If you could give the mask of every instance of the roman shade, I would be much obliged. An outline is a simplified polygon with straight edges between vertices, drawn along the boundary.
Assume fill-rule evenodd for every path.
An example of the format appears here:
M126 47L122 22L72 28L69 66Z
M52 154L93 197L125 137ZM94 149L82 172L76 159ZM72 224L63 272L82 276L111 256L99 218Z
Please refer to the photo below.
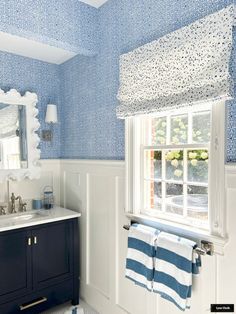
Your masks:
M233 97L233 81L230 76L229 65L232 48L232 35L234 20L234 5L230 5L222 10L207 16L187 26L120 56L120 84L118 95L119 104L117 108L117 118L123 118L143 114L148 114L160 111L167 110L199 103L223 99L229 99Z

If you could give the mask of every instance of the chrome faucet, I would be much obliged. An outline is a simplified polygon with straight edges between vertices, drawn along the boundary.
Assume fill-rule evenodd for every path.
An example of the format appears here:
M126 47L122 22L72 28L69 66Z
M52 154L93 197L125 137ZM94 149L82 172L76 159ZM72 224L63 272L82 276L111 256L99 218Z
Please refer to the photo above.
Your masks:
M15 202L18 198L14 195L14 193L11 194L10 203L10 213L16 213Z
M26 207L27 203L24 203L21 196L20 195L16 197L14 194L14 193L11 194L10 203L10 213L16 213L16 201L19 200L19 205L18 210L19 212L23 212L26 211Z

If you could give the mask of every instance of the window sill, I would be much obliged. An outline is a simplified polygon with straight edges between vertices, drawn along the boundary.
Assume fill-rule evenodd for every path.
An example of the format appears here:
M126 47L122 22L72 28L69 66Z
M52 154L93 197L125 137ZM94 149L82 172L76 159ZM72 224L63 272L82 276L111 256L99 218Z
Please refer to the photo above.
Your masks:
M219 236L212 235L207 231L193 227L188 226L184 225L180 225L179 223L171 222L163 219L152 217L146 215L138 214L126 213L126 216L132 221L152 226L163 231L179 235L193 240L200 244L200 241L203 240L211 242L214 244L214 254L224 255L224 248L228 240L227 238L223 238Z

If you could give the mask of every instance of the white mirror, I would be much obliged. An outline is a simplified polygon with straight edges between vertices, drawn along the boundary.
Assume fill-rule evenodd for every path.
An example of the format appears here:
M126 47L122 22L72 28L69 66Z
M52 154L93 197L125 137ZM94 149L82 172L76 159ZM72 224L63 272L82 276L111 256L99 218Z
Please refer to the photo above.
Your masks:
M37 94L28 92L23 96L15 90L13 89L5 93L0 89L0 182L7 180L22 180L26 178L32 179L40 177L40 165L39 161L40 155L40 150L37 148L40 141L39 137L36 132L40 125L37 117L38 111L36 107L37 101Z
M28 167L27 137L26 114L26 106L20 105L13 105L0 103L0 170L8 170L12 169L14 170Z

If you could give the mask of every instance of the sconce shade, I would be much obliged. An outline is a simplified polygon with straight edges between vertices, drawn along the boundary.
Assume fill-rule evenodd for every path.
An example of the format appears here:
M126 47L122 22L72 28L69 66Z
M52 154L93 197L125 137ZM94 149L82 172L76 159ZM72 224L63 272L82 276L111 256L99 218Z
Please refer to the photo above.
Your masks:
M53 104L48 104L47 107L45 121L47 123L56 123L58 122L57 113L57 106Z

